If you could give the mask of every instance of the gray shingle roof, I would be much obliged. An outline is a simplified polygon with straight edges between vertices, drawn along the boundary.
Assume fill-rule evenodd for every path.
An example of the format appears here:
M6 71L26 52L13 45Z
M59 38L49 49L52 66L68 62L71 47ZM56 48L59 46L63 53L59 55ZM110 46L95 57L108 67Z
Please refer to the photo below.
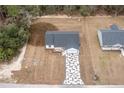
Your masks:
M124 31L114 31L108 30L110 31L101 31L102 33L102 39L103 45L113 45L117 44L124 45Z
M120 30L116 25L113 25L109 28L111 29L106 30L108 29L103 30L103 29L98 31L98 35L101 47L102 46L107 45L108 46L112 46L117 44L124 45L124 30Z
M64 49L73 48L79 49L79 43L80 45L79 38L79 33L77 32L72 32L58 31L47 31L46 34L45 39L46 45L54 45L54 47L63 47Z

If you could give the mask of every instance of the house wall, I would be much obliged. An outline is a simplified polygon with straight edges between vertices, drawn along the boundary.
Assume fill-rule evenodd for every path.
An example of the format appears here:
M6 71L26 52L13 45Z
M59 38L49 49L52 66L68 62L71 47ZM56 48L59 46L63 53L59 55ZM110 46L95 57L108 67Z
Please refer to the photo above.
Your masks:
M97 32L100 45L101 46L103 46L102 39L101 31L99 29L98 32Z
M102 50L120 50L120 48L112 47L102 47Z
M124 49L120 49L121 51L121 53L124 57Z
M120 50L120 46L101 46L102 50Z
M124 49L120 47L103 47L105 46L101 47L103 51L104 50L120 50L123 57L124 55Z

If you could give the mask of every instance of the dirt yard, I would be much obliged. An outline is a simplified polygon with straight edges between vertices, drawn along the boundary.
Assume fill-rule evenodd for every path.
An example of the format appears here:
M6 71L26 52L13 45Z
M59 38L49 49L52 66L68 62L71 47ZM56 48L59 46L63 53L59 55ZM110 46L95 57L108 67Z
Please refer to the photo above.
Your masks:
M54 52L50 50L46 50L44 46L44 37L45 31L49 30L54 31L52 30L71 31L79 31L80 33L80 40L81 44L80 51L80 64L81 74L82 80L88 85L95 84L112 84L110 85L117 84L124 84L124 73L123 75L124 67L124 57L121 56L119 51L110 51L106 52L101 50L99 44L97 36L97 30L101 28L108 28L110 24L117 23L120 27L124 28L124 17L115 17L117 18L111 17L88 17L86 18L41 18L34 21L32 25L30 30L31 34L28 44L24 60L22 64L22 69L19 71L15 71L13 77L13 79L17 80L17 83L23 83L30 84L28 83L35 84L49 84L53 85L58 84L62 84L65 76L64 57L59 53L54 53ZM94 76L98 76L96 80L94 80Z

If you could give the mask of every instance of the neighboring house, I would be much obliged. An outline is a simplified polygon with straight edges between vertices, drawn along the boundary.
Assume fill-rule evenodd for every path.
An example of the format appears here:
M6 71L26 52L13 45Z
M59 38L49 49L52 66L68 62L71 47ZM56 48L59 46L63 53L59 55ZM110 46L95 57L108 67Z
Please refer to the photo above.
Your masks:
M69 32L65 31L67 32L63 31L47 31L45 35L45 39L46 49L54 49L54 51L63 52L66 50L70 51L68 50L71 49L71 53L73 49L74 51L77 50L79 50L80 44L79 37L79 33L78 32L68 31Z
M119 29L117 26L117 25L114 24L110 26L110 29L102 29L98 31L98 37L100 44L100 45L103 51L104 50L120 50L123 56L124 56L124 30L123 29Z

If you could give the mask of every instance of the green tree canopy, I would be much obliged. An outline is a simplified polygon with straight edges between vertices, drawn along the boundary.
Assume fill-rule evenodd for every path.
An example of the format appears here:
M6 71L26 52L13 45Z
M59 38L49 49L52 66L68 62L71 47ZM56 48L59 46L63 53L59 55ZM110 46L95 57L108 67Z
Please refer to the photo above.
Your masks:
M22 28L18 28L16 24L10 24L6 26L5 26L0 29L0 61L7 61L11 59L12 57L13 59L13 57L25 43L28 37L28 32L26 31Z
M7 7L6 5L8 15L14 17L18 15L20 11L20 6L12 5L8 5Z

